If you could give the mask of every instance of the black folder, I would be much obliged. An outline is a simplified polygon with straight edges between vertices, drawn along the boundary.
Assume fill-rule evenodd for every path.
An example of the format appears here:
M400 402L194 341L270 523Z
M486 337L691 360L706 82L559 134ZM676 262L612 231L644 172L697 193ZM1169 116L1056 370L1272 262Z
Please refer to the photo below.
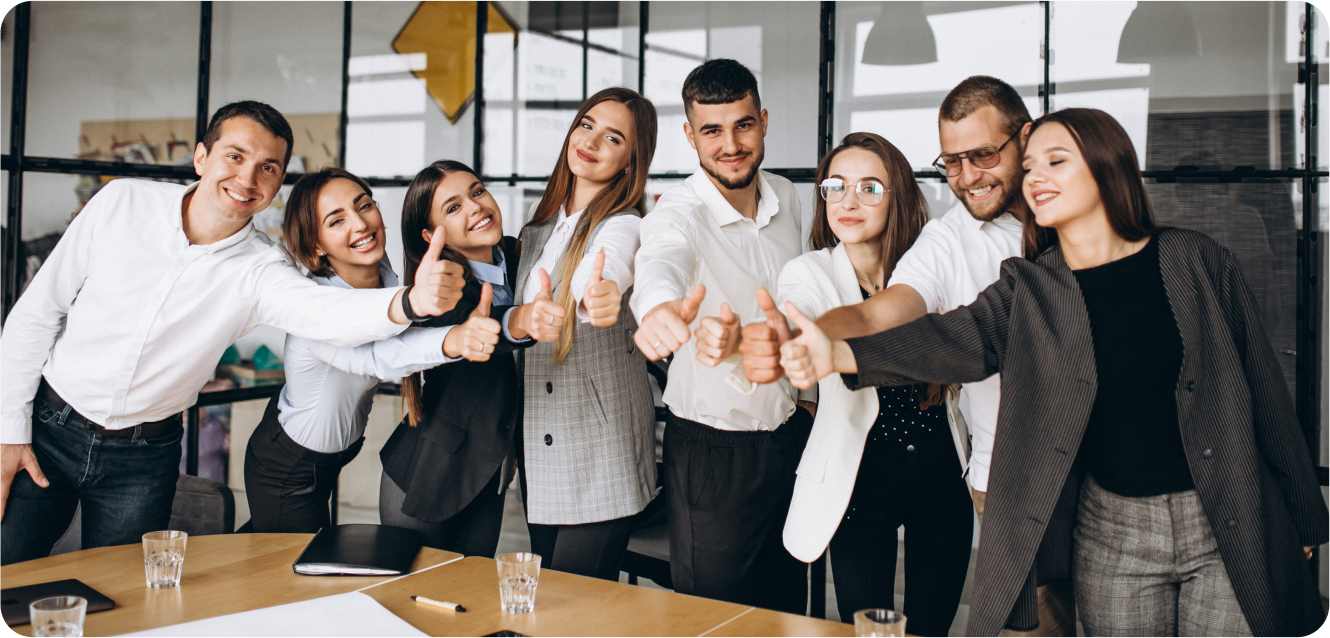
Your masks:
M61 596L79 596L87 601L86 614L112 609L116 605L113 601L76 578L57 581L0 590L0 611L7 626L29 624L30 603L40 599Z
M325 527L318 532L292 566L295 573L307 575L372 576L397 575L408 573L422 545L422 535L417 531L394 526L363 524L352 524Z

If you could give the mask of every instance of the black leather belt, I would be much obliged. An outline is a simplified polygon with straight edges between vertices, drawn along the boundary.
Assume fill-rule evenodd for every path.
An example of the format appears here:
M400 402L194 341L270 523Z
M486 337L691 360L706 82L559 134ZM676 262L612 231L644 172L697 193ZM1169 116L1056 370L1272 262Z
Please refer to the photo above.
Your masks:
M68 408L67 420L77 423L90 433L102 436L121 438L153 438L172 434L183 426L180 413L159 421L142 423L138 425L121 429L108 429L89 420L71 407L43 378L39 386L37 397L44 401L58 412L63 412Z

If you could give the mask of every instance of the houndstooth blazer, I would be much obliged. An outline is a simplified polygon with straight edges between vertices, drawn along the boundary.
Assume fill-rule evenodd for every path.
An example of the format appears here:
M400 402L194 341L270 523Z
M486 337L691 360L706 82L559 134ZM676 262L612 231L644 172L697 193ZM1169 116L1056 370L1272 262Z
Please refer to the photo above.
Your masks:
M536 524L578 524L604 521L637 514L649 503L655 490L654 411L645 358L636 350L632 337L637 325L628 307L632 288L624 291L618 322L602 329L569 317L575 326L573 346L561 365L550 363L555 344L541 342L519 354L524 371L523 463L526 475L527 521ZM525 225L520 234L521 256L516 282L515 299L523 299L525 282L558 220L554 216L542 223ZM551 275L553 286L558 287L557 266ZM590 240L605 226L603 222L592 233ZM617 214L637 214L631 210Z

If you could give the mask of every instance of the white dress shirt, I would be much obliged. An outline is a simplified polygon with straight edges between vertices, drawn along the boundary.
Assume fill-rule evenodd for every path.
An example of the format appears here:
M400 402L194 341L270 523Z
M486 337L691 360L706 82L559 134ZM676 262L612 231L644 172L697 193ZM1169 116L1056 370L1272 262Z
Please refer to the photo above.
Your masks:
M191 245L182 228L182 199L194 187L120 178L108 184L82 209L13 309L0 340L0 440L7 444L31 443L31 404L42 376L77 412L108 429L121 429L171 416L192 406L227 347L261 323L299 336L349 347L392 336L406 328L389 320L389 304L399 289L345 290L318 285L301 274L251 223L232 236L209 245Z
M597 253L603 249L606 256L601 279L617 282L621 294L634 284L634 257L639 247L639 229L642 218L632 214L614 216L601 222L601 229L587 246L582 259L573 274L570 290L575 299L578 317L584 323L590 323L590 315L581 304ZM532 303L540 290L539 269L543 269L553 278L560 259L570 243L575 229L585 209L569 216L561 205L558 212L556 224L532 267L524 286L523 304ZM533 215L538 202L532 206L528 216Z
M784 264L801 255L801 212L796 190L786 178L759 171L757 179L760 196L755 220L746 219L730 204L700 168L681 185L666 191L641 223L642 244L636 258L637 284L629 305L638 321L659 304L686 297L693 287L703 283L707 293L689 330L695 331L704 316L720 317L720 304L727 303L743 324L766 321L754 295L760 286L774 293ZM673 358L663 399L674 415L723 430L776 430L795 410L797 392L786 378L762 386L743 382L742 357L737 354L712 368L696 361L696 339L691 337Z
M284 349L285 384L280 394L278 420L288 436L296 443L314 452L333 453L344 451L360 438L364 432L376 389L381 379L397 379L456 360L443 354L442 344L452 326L441 328L409 328L397 336L355 347L341 347L288 334ZM380 263L380 276L383 287L396 287L399 281L386 256ZM339 275L327 277L310 276L318 285L352 289Z
M1022 255L1022 223L1007 212L991 222L977 221L960 202L941 217L928 222L913 245L898 262L887 285L907 284L922 296L930 313L945 313L974 301L979 293L999 279L1001 261ZM968 474L971 487L985 492L994 439L1000 396L1000 376L996 374L982 381L964 384L962 391L969 409L965 415L972 438L972 448Z

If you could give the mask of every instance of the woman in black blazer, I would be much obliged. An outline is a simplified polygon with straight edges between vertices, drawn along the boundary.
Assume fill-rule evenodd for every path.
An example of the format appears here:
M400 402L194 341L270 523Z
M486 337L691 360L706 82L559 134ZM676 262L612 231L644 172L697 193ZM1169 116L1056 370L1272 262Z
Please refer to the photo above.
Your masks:
M460 162L439 161L420 171L408 188L403 210L404 271L410 281L424 260L443 258L462 264L466 280L462 298L451 312L420 322L426 326L449 326L466 332L457 351L444 354L468 359L437 367L404 379L402 389L407 415L380 452L383 468L379 505L381 522L422 531L427 546L467 554L494 557L500 532L505 489L510 480L516 451L515 428L521 417L522 394L514 350L557 338L565 310L550 300L547 282L544 294L531 304L514 305L512 284L519 261L515 239L503 236L501 211L475 172ZM427 256L432 235L443 232L447 241L441 255Z
M1035 586L1072 576L1083 624L1089 635L1306 635L1325 620L1309 559L1313 547L1327 541L1327 509L1283 377L1236 258L1212 240L1192 231L1155 228L1131 142L1116 120L1096 109L1066 109L1035 121L1026 147L1024 193L1035 218L1026 220L1027 258L1004 261L1001 277L970 305L871 336L832 343L794 309L788 309L805 333L782 346L782 364L796 386L805 387L833 371L845 374L848 385L892 385L903 381L970 382L1001 372L1003 390L967 634L995 635L1004 627L1027 631L1037 625Z

